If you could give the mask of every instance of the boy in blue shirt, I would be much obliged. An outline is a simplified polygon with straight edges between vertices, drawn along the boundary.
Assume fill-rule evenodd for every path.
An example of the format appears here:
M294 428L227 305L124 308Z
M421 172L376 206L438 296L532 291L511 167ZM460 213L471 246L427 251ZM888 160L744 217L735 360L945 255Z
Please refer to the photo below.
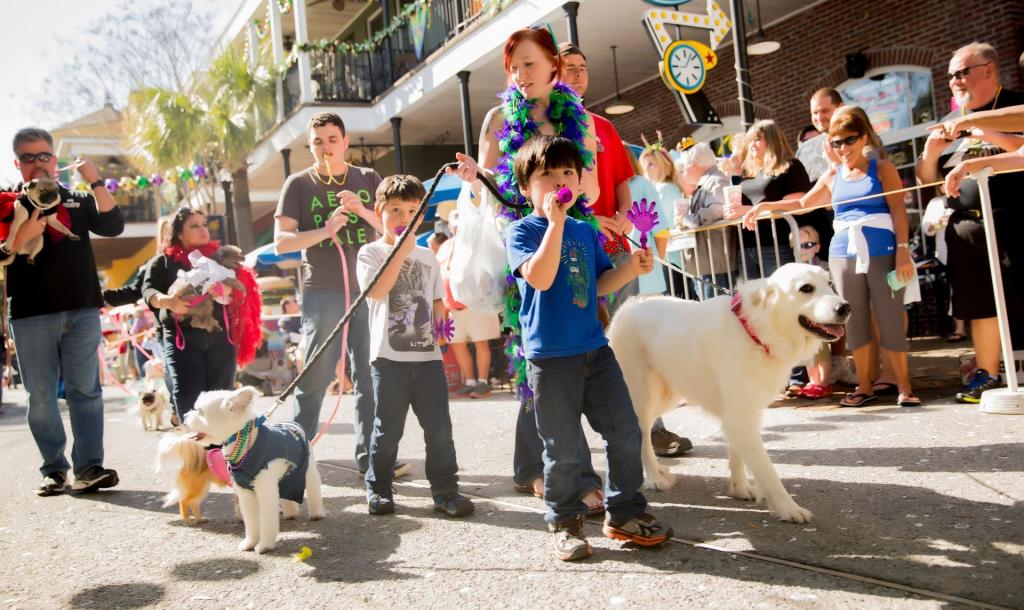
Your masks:
M415 239L409 238L400 246L396 255L367 296L369 314L370 360L376 408L369 448L368 467L366 477L368 512L373 515L389 515L396 511L391 490L398 448L410 406L424 431L426 450L425 467L436 511L460 518L474 511L473 502L458 493L458 468L450 418L447 388L441 356L434 333L435 321L444 319L443 290L438 261L431 250L416 245ZM396 175L383 179L376 192L375 213L383 228L383 237L363 246L358 252L357 273L360 289L365 290L396 245L400 235L419 227L410 225L425 191L419 180L412 176Z
M524 144L514 159L514 174L521 191L535 206L532 214L508 226L506 246L510 265L523 297L520 318L528 381L534 394L534 413L544 448L544 498L549 509L545 518L555 535L556 554L561 561L587 558L593 552L582 531L588 508L582 501L578 442L582 435L580 415L584 415L606 443L608 470L605 487L605 518L603 531L606 536L644 546L660 545L671 536L671 529L646 512L646 500L639 490L643 480L640 430L624 379L597 317L597 296L609 294L654 267L650 251L635 251L629 263L614 268L599 241L598 233L588 223L566 217L581 189L582 160L574 142L563 137L537 135ZM460 155L463 167L456 172L463 177L475 176L475 162ZM573 195L568 203L559 203L558 191L568 188Z

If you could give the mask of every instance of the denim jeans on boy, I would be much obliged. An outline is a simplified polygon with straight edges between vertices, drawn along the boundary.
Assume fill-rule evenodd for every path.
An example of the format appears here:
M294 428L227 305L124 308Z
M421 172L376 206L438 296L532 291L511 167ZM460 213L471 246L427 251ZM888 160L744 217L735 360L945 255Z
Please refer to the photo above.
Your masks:
M99 379L98 349L101 337L101 330L98 309L86 308L11 320L11 326L18 357L18 364L29 399L27 418L31 432L43 459L40 471L44 476L53 473L66 473L70 467L65 457L66 435L57 402L58 378L63 374L70 422L74 439L71 456L76 476L92 466L102 466L104 456L103 445L104 418L102 392Z
M410 405L421 426L425 443L425 471L433 495L449 495L458 491L458 470L449 409L447 383L441 359L422 362L400 362L378 357L371 366L376 410L370 442L369 463L365 478L368 491L390 497L394 466L396 462L399 442L402 438Z
M513 479L516 484L525 485L544 476L543 443L537 429L537 424L533 409L520 405L518 415L514 445ZM593 489L601 489L604 483L594 470L589 445L581 426L579 435L578 448L580 468L581 489L586 493Z
M303 294L302 311L302 329L307 367L295 391L296 405L294 419L304 430L308 439L313 439L319 431L320 412L327 387L335 377L341 351L341 332L327 347L324 354L311 368L308 364L309 359L324 342L346 311L344 295L338 292L307 288ZM360 472L367 469L370 435L373 428L374 406L373 383L370 376L368 310L365 303L354 314L348 324L347 347L347 361L351 368L351 378L354 387L355 409L354 421L355 441L355 458Z
M527 378L535 395L534 410L538 430L543 441L545 491L544 498L549 510L544 519L550 523L564 523L587 513L587 506L581 501L579 437L582 433L581 415L585 415L591 426L605 441L608 469L605 486L606 510L612 520L622 523L643 512L647 502L639 490L643 481L641 454L641 432L621 370L610 347L605 346L587 353L573 356L531 360L527 361Z
M184 415L193 409L197 398L202 392L216 390L229 390L235 388L236 358L236 348L229 343L223 330L213 333L184 324L181 328L185 349L178 349L176 345L176 332L165 330L164 353L166 368L171 383L170 388L173 407L180 421L184 421Z
M743 248L747 273L747 279L751 280L761 278L762 264L763 261L763 277L767 278L780 266L776 264L775 250L772 245L766 245L761 244L759 260L757 247ZM795 261L792 249L780 244L779 249L779 262L783 265ZM739 279L743 280L743 259L737 260L738 270L737 275Z

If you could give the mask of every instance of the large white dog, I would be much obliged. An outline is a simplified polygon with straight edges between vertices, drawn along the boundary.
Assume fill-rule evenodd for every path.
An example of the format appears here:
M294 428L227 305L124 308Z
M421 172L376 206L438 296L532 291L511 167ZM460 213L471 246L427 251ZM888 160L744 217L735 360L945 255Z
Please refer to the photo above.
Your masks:
M654 420L683 402L700 406L720 418L729 451L730 495L736 498L765 500L781 520L803 523L814 517L789 496L766 452L761 437L762 412L784 386L792 368L808 359L824 342L840 339L851 307L830 289L828 273L817 266L794 263L785 265L768 278L741 284L735 296L720 296L700 303L668 297L629 300L617 313L607 334L620 364L643 432L643 459L647 489L666 489L675 482L667 467L658 465L649 434ZM754 485L749 484L746 469L753 475Z

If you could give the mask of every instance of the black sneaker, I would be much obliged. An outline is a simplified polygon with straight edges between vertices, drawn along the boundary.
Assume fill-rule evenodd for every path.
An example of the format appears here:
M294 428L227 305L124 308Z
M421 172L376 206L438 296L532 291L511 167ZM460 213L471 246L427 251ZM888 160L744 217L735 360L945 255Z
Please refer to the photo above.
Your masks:
M475 508L472 502L467 498L456 492L456 493L444 496L438 495L433 496L435 512L442 512L454 517L462 517L470 514L474 512Z
M672 457L684 454L693 448L692 443L689 439L679 436L664 428L658 428L651 431L651 440L656 455L660 457Z
M984 369L979 368L974 372L967 385L963 387L962 391L957 393L955 397L957 402L968 404L980 404L982 392L1002 386L1000 377L993 377Z
M107 469L100 466L96 465L90 467L80 475L76 475L76 479L72 487L72 491L79 493L89 493L94 492L100 489L112 488L120 482L117 473L112 469Z
M631 542L641 546L657 546L668 540L672 535L672 529L658 520L652 515L647 513L643 513L622 524L617 524L611 519L610 515L606 515L602 530L606 536L613 539Z
M554 544L557 559L564 561L573 561L589 558L592 554L592 549L583 532L584 519L581 517L572 521L558 524L549 524L549 529L556 534Z
M46 497L64 494L66 490L66 474L63 472L55 472L45 476L36 492L37 496Z
M395 507L392 496L384 496L373 492L368 493L368 513L372 515L390 515L395 513Z

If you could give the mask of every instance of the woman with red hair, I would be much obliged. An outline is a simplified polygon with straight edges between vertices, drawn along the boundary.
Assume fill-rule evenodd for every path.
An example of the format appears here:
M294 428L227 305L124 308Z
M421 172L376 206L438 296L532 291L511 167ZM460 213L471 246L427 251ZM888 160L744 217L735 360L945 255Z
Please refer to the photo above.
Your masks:
M504 49L504 64L509 87L500 96L502 103L488 111L479 138L479 166L491 170L505 202L521 206L530 204L520 193L512 168L512 159L524 143L536 135L557 135L570 139L576 144L585 164L581 182L583 192L569 214L597 225L586 203L596 201L599 195L596 161L597 143L593 118L586 112L578 95L561 81L561 61L555 41L548 29L533 27L516 31L507 39ZM523 404L517 424L514 463L514 482L516 490L541 497L543 493L543 448L532 409L532 392L525 380L525 363L518 328L507 321L518 319L521 297L513 282L506 293L505 320L512 332L506 352L512 361L517 395ZM603 511L602 482L594 471L586 438L580 437L581 489L586 490L583 500L593 512ZM477 180L478 163L468 155L456 154L460 166L454 172L469 183ZM501 205L501 215L516 219L530 213L530 209Z

